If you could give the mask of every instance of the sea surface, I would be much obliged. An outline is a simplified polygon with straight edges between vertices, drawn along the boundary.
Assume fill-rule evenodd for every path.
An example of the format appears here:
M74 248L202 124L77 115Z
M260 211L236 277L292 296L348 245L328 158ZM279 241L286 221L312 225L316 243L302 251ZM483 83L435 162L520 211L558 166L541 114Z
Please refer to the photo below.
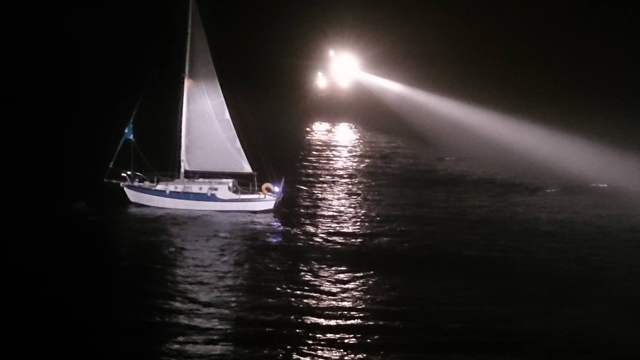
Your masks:
M315 122L306 129L304 145L284 186L285 196L278 212L253 214L233 213L179 212L126 204L102 210L80 205L59 229L68 239L51 245L61 256L47 274L52 281L49 295L60 300L52 324L65 324L67 330L60 330L58 345L67 354L85 358L192 359L640 359L640 203L638 196L604 184L569 185L532 183L475 170L468 159L433 155L406 141L348 123Z

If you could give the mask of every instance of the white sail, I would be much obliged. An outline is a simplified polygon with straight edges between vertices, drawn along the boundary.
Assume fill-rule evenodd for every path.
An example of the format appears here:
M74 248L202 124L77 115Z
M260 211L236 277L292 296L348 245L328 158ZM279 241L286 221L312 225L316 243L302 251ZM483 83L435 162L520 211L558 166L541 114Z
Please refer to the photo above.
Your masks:
M252 169L247 160L236 133L219 84L197 7L196 2L192 0L191 26L184 89L184 98L182 120L182 135L181 158L185 170L220 172L251 173Z

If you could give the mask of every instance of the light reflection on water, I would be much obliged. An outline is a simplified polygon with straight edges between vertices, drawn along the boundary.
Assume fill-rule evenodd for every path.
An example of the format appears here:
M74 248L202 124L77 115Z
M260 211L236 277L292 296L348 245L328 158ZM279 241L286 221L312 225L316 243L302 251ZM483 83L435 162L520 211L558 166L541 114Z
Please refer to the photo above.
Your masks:
M157 224L163 224L168 245L165 251L174 259L174 266L168 280L170 295L161 305L170 315L160 320L181 331L164 345L165 352L174 356L213 355L219 356L233 354L234 347L228 336L233 330L236 313L246 275L246 270L242 263L248 240L252 239L274 243L280 242L282 235L282 227L278 219L271 213L252 214L242 213L220 213L195 211L185 212L134 206L127 210L129 219L140 224L151 221L157 229Z
M117 247L114 312L125 325L109 332L126 355L135 347L145 356L154 348L159 358L304 359L415 358L437 357L476 358L479 349L490 347L485 358L517 358L522 344L534 348L544 342L548 349L564 349L569 354L583 354L582 347L602 356L616 340L625 352L637 337L634 327L625 325L637 299L638 215L611 195L611 187L590 187L583 191L560 188L552 193L537 188L479 176L459 174L457 161L424 160L423 154L399 142L346 123L315 122L306 129L305 143L285 193L286 207L274 214L177 212L132 206L114 222ZM606 294L612 300L583 294Z
M235 214L201 212L177 213L172 211L130 206L128 215L162 224L166 227L167 251L175 261L170 280L171 297L161 305L172 315L163 320L181 330L164 345L164 353L174 357L195 357L207 355L238 357L254 354L238 345L233 334L248 332L257 338L269 336L278 326L271 323L266 329L254 328L255 324L266 321L283 322L286 328L292 328L299 339L296 346L289 344L275 344L268 354L286 354L295 359L357 359L365 357L365 352L350 348L372 341L358 330L373 323L367 310L368 290L375 280L373 271L352 271L347 264L322 256L322 250L313 255L296 258L280 258L278 252L290 245L305 246L313 245L328 249L359 245L362 240L359 235L367 228L361 196L365 185L362 170L368 161L362 156L363 142L359 129L348 123L331 124L317 121L308 129L306 146L299 165L300 183L307 185L307 191L298 194L296 200L300 205L302 226L295 229L284 227L274 214ZM264 253L254 253L260 244L269 244ZM283 313L287 303L294 308ZM261 289L258 297L251 295L257 289ZM290 281L292 275L298 280Z
M308 220L305 225L316 228L318 235L314 240L322 242L331 241L344 242L338 237L332 238L328 235L335 232L357 233L363 230L364 225L362 216L364 211L362 205L363 184L365 180L362 176L361 170L366 164L366 160L361 157L363 146L359 131L351 124L347 123L331 124L324 122L316 122L308 128L306 153L302 165L302 181L308 185L309 193L303 195L301 201L306 204L314 206L317 217ZM350 238L349 242L359 242L358 238Z
M354 125L345 122L336 124L315 121L307 130L305 151L302 157L300 180L307 190L298 195L305 214L302 219L306 238L322 246L333 247L353 246L363 241L359 234L366 231L367 223L365 219L362 197L366 180L361 172L368 161L362 156L363 140L359 130ZM366 356L356 351L347 351L345 347L365 341L357 332L348 328L365 326L371 322L365 309L367 300L367 289L375 280L374 272L359 272L350 270L347 266L328 259L317 258L307 263L299 264L298 269L302 285L294 289L285 289L294 299L301 298L299 304L308 315L301 317L300 322L311 330L299 350L294 353L294 358L305 359L319 358L334 359L357 359Z

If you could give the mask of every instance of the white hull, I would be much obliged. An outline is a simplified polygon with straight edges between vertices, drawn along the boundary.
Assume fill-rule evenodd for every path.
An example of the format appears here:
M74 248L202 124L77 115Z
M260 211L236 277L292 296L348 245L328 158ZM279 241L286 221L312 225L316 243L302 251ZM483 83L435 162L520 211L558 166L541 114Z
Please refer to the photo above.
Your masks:
M151 187L147 186L131 185L122 186L131 202L143 205L162 208L186 210L225 211L247 211L252 212L265 211L269 211L273 209L278 201L277 197L270 194L266 196L262 194L240 195L220 191L209 194L195 191L166 191L166 187L160 186Z

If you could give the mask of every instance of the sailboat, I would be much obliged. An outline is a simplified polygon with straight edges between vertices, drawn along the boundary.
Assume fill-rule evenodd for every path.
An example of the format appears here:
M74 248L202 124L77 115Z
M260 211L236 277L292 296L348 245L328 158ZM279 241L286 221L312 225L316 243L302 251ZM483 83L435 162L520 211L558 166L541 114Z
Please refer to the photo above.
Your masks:
M188 30L182 105L180 145L180 177L165 181L150 180L143 174L131 171L122 171L121 176L125 179L117 181L124 190L129 200L133 203L162 208L192 210L235 211L268 211L274 208L282 196L283 178L279 187L266 182L258 191L255 173L249 163L237 135L221 89L213 63L206 37L195 1L190 0ZM139 104L139 101L109 167L113 170L113 164L125 140L133 140L133 118ZM244 189L238 185L238 181L229 175L253 174L255 186ZM188 174L200 174L202 173L217 174L216 178L188 178Z

